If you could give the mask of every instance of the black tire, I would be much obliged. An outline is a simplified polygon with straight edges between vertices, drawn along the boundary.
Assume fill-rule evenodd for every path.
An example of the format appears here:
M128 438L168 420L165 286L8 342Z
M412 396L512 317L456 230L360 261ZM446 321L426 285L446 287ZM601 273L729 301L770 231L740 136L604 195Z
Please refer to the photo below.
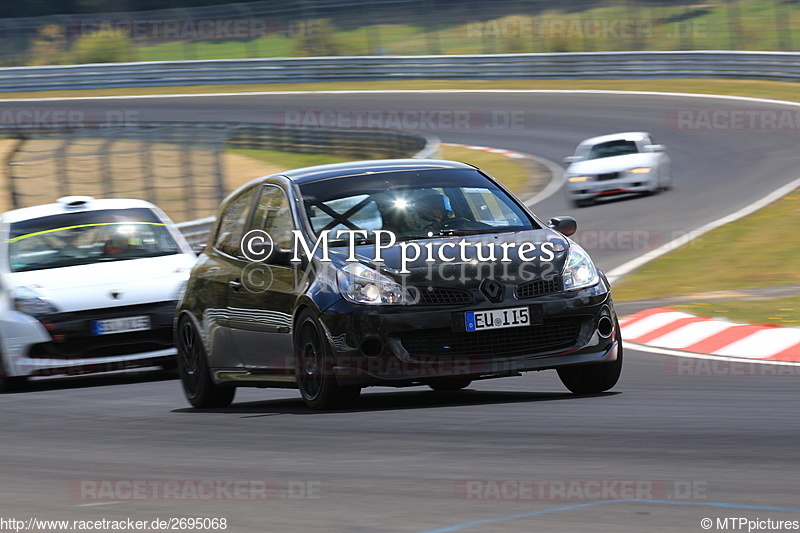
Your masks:
M27 384L28 376L8 376L6 373L5 363L0 355L0 393L11 392L15 392L24 390Z
M598 364L559 368L557 369L558 375L565 387L575 394L595 394L607 391L615 386L621 373L623 358L623 351L621 341L618 346L618 352L616 361Z
M0 376L0 393L17 392L24 390L27 386L28 378L27 376L4 376Z
M461 390L467 387L471 384L472 380L468 378L442 378L435 381L428 382L428 385L431 389L437 392L449 392Z
M235 387L221 387L214 384L211 378L207 356L200 336L195 326L191 320L185 317L179 320L177 346L178 350L177 363L178 373L182 383L185 396L191 405L196 408L203 408L224 407L230 405L233 400L235 393Z
M300 315L296 324L294 339L294 363L296 380L298 388L306 405L313 410L324 410L348 406L356 401L360 393L360 386L339 386L333 372L333 359L330 346L322 334L322 328L313 313L309 310L304 310Z

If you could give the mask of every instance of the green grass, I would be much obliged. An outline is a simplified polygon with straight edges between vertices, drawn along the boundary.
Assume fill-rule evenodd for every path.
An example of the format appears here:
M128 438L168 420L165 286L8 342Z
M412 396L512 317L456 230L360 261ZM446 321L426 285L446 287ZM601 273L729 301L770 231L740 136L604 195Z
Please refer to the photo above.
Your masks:
M496 178L515 193L522 194L526 191L526 187L531 178L529 168L518 159L514 159L503 155L458 147L448 146L442 146L440 152L443 159L459 161L474 165L484 170L489 174Z
M734 300L714 301L700 301L685 305L671 306L675 309L699 316L718 318L724 318L732 322L790 327L800 327L800 297L792 297L768 300L756 300L738 301Z
M678 295L788 284L800 284L800 254L798 250L798 236L800 232L800 190L796 190L776 202L744 218L716 229L693 241L647 264L614 284L615 299L619 301L639 300Z
M163 61L185 59L233 59L267 57L285 57L295 55L294 44L290 39L277 36L269 36L249 41L206 41L165 43L151 46L135 46L131 48L135 61Z
M118 54L117 61L132 60L137 61L305 56L310 55L363 55L382 54L395 55L605 51L620 50L709 50L730 49L753 50L781 50L790 43L781 41L781 32L800 27L800 9L796 2L783 1L745 0L735 2L711 2L682 5L641 5L599 6L586 9L561 8L556 4L547 9L527 8L526 13L490 18L495 12L488 4L476 10L456 7L446 13L441 9L417 24L403 24L403 15L396 16L399 23L365 25L357 27L337 27L332 20L313 19L298 21L266 36L249 40L167 42L156 44L127 39L127 53ZM33 63L52 60L45 56L32 59L10 49L1 60L4 65L27 59ZM363 21L382 22L388 17L378 12L362 17ZM792 48L800 49L795 32ZM326 43L322 49L315 49L314 43ZM732 17L738 21L738 27L731 24Z
M636 50L722 49L781 50L777 20L781 20L787 29L800 27L800 9L785 2L780 12L776 12L776 3L751 0L737 3L740 27L737 32L731 29L729 8L726 3L658 6L607 6L582 10L551 8L532 15L511 15L487 20L481 12L452 17L426 27L404 24L379 24L348 29L335 29L325 37L335 46L335 55L366 55L375 53L378 46L384 54L410 55L439 53L451 54ZM248 41L204 41L135 46L134 54L142 60L307 56L301 38L287 32Z

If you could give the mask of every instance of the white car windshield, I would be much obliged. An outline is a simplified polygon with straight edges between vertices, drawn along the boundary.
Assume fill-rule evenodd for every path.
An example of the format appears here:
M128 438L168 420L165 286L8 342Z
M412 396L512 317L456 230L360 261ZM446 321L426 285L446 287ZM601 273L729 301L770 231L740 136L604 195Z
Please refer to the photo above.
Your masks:
M60 214L12 223L8 241L9 265L12 272L17 272L159 256L179 253L178 247L165 225L151 210L144 208L102 210Z
M628 140L620 139L597 144L592 146L583 146L579 148L577 155L582 157L586 160L598 159L623 155L635 154L639 152L636 142Z

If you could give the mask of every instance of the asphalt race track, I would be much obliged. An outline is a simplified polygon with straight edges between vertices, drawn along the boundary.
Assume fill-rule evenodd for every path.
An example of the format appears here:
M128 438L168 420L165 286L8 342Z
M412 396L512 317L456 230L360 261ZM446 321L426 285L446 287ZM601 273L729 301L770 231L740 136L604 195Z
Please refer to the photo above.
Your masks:
M401 532L454 531L576 531L703 531L701 519L711 518L713 532L719 519L800 520L797 399L799 367L753 367L680 359L627 349L622 379L612 393L580 398L567 393L553 371L473 384L469 390L441 395L425 389L366 389L356 410L322 413L307 411L295 390L239 390L234 405L223 410L190 410L173 375L158 371L34 382L30 391L0 396L2 518L74 520L164 520L174 517L226 518L228 531ZM137 111L139 120L222 121L269 121L290 111L333 111L346 115L359 111L470 112L469 127L432 130L442 141L502 147L560 161L585 137L617 131L646 130L667 147L673 162L674 190L653 196L606 203L579 210L569 207L560 191L533 208L544 218L561 214L575 215L586 246L602 269L609 270L662 243L744 206L798 176L799 129L773 131L679 128L672 118L680 110L763 112L792 109L769 103L647 95L470 93L452 94L281 95L3 103L2 108ZM517 128L491 122L506 115L518 117ZM756 257L769 250L742 250ZM178 483L182 493L164 491Z

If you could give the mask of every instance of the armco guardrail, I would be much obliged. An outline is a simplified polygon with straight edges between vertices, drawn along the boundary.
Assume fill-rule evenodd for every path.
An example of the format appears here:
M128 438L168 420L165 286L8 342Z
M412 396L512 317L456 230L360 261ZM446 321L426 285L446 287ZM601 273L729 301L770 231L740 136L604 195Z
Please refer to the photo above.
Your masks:
M792 81L800 79L800 53L784 52L686 51L682 52L607 52L484 55L385 56L290 58L119 63L37 67L15 67L0 69L0 92L159 86L216 85L298 82L392 80L413 79L621 79L707 77L782 80Z
M208 217L179 223L177 225L183 235L192 248L196 250L207 243L208 237L213 227L215 221L215 217Z
M285 151L312 153L334 153L357 159L375 157L392 158L405 157L428 158L434 156L438 145L438 139L417 133L395 130L363 129L335 129L291 127L268 124L234 124L218 125L206 125L206 129L228 126L230 133L225 146L232 148L270 149Z

